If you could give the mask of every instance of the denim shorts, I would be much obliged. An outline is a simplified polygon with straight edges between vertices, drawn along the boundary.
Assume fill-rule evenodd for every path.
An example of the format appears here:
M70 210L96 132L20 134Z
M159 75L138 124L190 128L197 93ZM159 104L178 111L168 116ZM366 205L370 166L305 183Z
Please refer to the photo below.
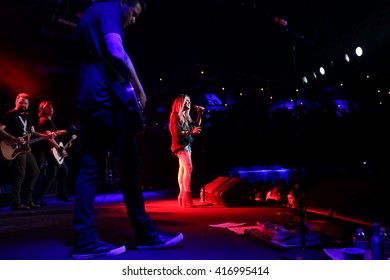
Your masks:
M178 151L176 154L176 156L177 156L184 152L191 152L191 147L192 146L188 145Z

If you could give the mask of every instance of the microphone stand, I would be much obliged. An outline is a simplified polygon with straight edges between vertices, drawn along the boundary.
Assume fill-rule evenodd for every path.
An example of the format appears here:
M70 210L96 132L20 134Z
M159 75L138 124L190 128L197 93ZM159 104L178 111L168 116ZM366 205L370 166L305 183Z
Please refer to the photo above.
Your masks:
M200 204L197 204L197 206L211 206L214 204L206 202L205 177L205 132L202 128L201 137L201 180L200 197ZM208 112L207 111L203 109L203 113L198 112L199 116L198 117L198 124L200 120L202 120L202 116L204 112ZM201 124L202 127L203 122L203 120ZM196 107L200 108L199 106ZM196 109L199 110L201 109Z
M297 173L296 188L298 192L299 214L300 247L299 249L293 249L288 251L283 254L286 259L302 260L306 259L310 260L323 259L323 258L318 250L308 249L307 248L306 228L305 223L305 214L303 198L303 189L302 185L303 179L303 164L301 160L298 162L296 162L298 168ZM297 150L301 151L303 146L302 143L302 116L298 115L296 121L297 121L296 132L296 140ZM297 79L296 74L296 63L295 46L293 43L292 50L293 72L293 84L294 88ZM307 39L303 36L286 28L286 32L290 33L295 37L307 44L314 45L314 43ZM299 154L294 157L298 158Z
M324 259L320 252L317 250L309 249L307 248L306 235L305 216L305 212L303 198L303 190L302 183L303 179L302 168L302 163L299 163L298 166L296 183L295 186L297 190L298 195L299 213L299 224L300 244L300 248L294 249L288 251L283 254L284 258L288 259L303 260L308 259L306 260L311 260ZM297 141L298 149L300 148L301 126L301 120L298 120L297 133Z

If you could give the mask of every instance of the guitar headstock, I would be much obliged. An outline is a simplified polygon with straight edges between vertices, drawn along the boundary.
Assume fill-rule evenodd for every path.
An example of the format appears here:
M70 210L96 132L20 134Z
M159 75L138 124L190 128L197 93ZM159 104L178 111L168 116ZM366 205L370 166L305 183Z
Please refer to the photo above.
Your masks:
M77 137L77 135L72 135L71 138L73 140L75 140Z

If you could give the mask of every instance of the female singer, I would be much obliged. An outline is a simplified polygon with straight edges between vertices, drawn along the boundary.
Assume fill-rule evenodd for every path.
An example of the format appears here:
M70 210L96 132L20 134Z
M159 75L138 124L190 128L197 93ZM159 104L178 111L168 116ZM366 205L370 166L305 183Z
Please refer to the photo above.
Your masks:
M192 200L191 180L191 176L193 168L191 154L191 144L193 141L193 135L199 134L201 131L201 125L203 109L202 107L197 106L197 121L193 120L190 115L191 103L190 96L183 94L179 94L173 101L169 122L169 131L171 135L171 150L173 155L177 157L179 161L178 180L180 191L178 198L178 202L179 206L187 208L188 207L196 207Z

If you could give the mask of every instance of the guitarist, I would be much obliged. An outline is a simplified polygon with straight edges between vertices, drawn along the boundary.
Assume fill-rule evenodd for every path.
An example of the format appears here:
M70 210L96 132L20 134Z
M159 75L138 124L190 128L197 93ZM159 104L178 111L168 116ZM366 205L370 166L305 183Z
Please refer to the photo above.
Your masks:
M67 182L69 170L65 160L59 165L54 157L51 153L51 148L54 147L61 154L62 158L67 156L67 151L60 146L60 141L58 135L57 136L44 142L41 148L42 148L44 159L47 164L45 168L46 170L45 174L43 177L42 184L37 186L34 191L34 203L43 206L47 205L47 202L42 198L54 184L57 183L57 197L59 201L70 202L74 201L68 197ZM39 108L38 116L39 118L38 131L46 135L59 131L52 119L54 112L53 101L45 100L39 104Z
M80 167L75 186L75 199L73 224L74 234L74 247L70 255L75 259L82 259L123 254L126 250L125 245L116 245L100 240L95 220L94 204L96 191L99 183L99 177L103 181L105 170L105 161L108 151L117 158L121 188L128 216L134 230L135 236L134 244L137 249L162 249L175 246L183 239L182 233L169 233L161 231L155 227L145 209L142 187L140 179L141 165L134 126L134 121L137 116L132 114L136 107L130 109L131 104L124 102L126 95L125 89L121 87L121 82L115 70L132 81L133 89L136 93L143 109L146 102L146 96L131 59L125 49L125 28L134 23L140 14L146 7L145 0L111 0L107 2L96 2L87 9L81 18L77 31L81 54L80 81L77 103L80 123L82 127L82 151Z
M30 149L20 153L10 161L10 165L12 173L12 191L11 210L27 210L31 208L36 208L41 207L33 202L33 190L40 173L40 169L34 156ZM13 145L17 144L22 145L26 144L25 136L29 134L33 137L39 137L48 136L35 131L35 130L31 116L27 111L30 103L30 96L26 93L21 93L17 95L15 102L15 108L5 113L0 120L0 134L2 141L6 141Z

